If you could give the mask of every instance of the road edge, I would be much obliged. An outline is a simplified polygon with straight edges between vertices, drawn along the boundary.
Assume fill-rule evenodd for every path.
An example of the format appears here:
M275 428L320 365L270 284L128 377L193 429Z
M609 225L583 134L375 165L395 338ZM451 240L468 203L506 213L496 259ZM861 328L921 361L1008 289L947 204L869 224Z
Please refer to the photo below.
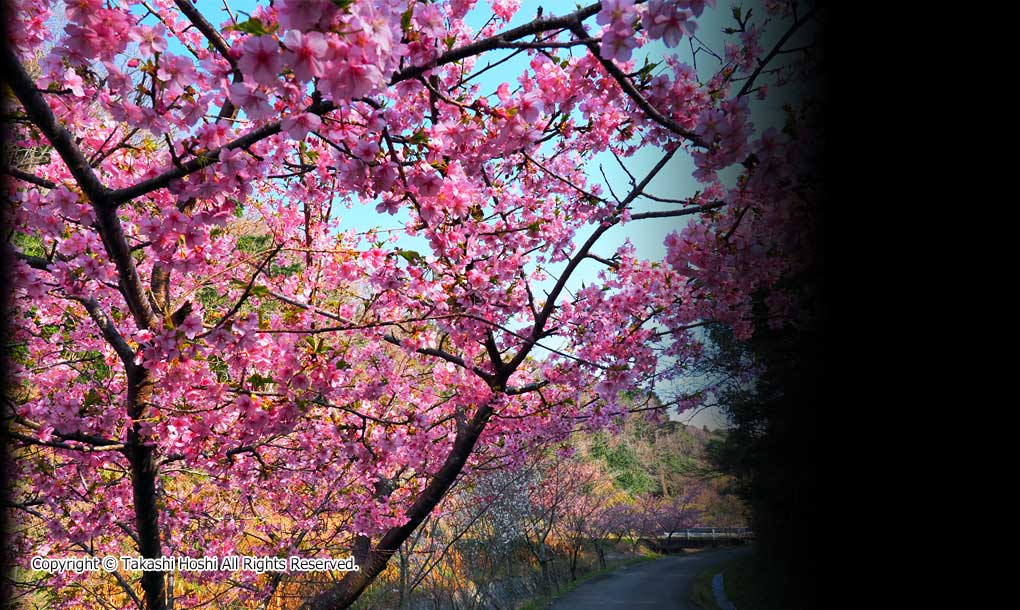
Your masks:
M724 587L724 576L725 568L715 574L712 579L712 589L716 604L722 610L737 610L735 605L727 599Z

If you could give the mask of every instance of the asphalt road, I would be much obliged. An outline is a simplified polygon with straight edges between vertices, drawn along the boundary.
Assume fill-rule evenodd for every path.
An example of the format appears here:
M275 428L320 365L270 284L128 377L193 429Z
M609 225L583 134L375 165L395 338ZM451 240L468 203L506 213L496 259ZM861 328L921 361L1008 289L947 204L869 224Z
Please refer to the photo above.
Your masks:
M666 610L701 610L690 599L694 578L712 564L724 561L749 551L748 546L708 550L682 555L674 555L621 568L582 584L550 606L550 610L627 610L631 609Z

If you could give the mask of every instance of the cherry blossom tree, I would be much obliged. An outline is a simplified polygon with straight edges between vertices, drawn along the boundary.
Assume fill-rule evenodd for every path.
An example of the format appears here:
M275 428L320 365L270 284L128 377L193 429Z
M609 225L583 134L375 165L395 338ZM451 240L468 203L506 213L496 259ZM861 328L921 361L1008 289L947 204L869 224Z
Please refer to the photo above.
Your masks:
M751 111L771 105L777 90L810 75L813 55L797 50L819 14L814 3L772 0L734 15L734 24L710 74L681 60L675 49L696 45L697 20L715 0L606 0L561 13L518 16L517 1L440 0L275 0L223 19L189 0L78 0L61 5L50 0L11 0L0 68L6 76L8 241L14 287L10 364L14 381L5 399L5 418L13 441L13 542L16 555L355 555L361 570L315 587L281 573L162 572L40 575L15 579L21 598L45 607L265 607L277 596L299 596L308 609L345 608L352 604L467 471L520 464L533 446L562 439L579 425L597 428L627 411L621 391L645 392L693 367L703 351L697 327L708 322L732 325L737 338L750 336L753 295L766 292L771 324L795 323L797 313L779 287L812 248L809 224L817 190L810 164L814 135L808 115L790 106L783 129L757 130ZM606 233L667 221L678 223L663 243L663 260L642 260L631 240L609 247ZM683 158L695 167L689 192L651 192L652 180ZM367 206L400 230L357 232L337 216L344 209ZM479 83L506 55L526 59L515 79L489 92ZM591 177L598 155L615 155L629 180L603 186ZM660 151L659 160L644 170L629 161L640 148ZM657 44L666 48L643 65L637 58ZM480 28L468 24L478 10L492 10Z
M580 464L569 469L571 480L569 485L563 486L568 494L558 525L558 534L568 547L570 579L577 580L580 554L586 544L592 543L604 567L604 555L598 543L604 532L601 527L606 524L600 517L602 512L606 510L614 493L611 479L599 468L592 464Z
M687 488L679 491L675 496L660 498L655 513L657 529L656 535L666 535L668 544L672 539L676 532L696 526L701 515L700 511L696 508L695 503L702 491L699 485L693 484Z

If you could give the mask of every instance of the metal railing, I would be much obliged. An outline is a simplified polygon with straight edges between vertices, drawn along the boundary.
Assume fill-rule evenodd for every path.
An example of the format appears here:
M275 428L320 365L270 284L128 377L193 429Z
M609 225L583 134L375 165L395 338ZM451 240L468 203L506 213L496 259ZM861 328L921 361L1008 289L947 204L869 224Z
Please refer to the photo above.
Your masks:
M713 540L736 539L745 539L754 537L753 531L748 528L691 528L688 529L662 533L659 537L661 539L706 539Z

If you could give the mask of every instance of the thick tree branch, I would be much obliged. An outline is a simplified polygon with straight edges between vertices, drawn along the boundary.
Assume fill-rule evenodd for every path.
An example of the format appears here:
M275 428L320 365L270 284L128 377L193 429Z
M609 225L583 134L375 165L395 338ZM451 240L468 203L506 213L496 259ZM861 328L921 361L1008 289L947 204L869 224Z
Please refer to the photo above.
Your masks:
M236 62L230 53L230 48L220 33L199 11L189 0L174 0L177 6L200 32L204 35L211 45L230 65L232 69L232 82L238 83L243 81L243 75L238 68ZM217 122L223 119L232 119L236 116L237 110L231 100L227 97L217 117Z
M59 123L50 107L8 45L3 45L2 54L3 69L8 75L8 84L21 102L28 115L57 151L82 190L92 203L97 215L96 223L108 254L117 267L121 290L139 327L151 329L156 327L155 317L146 298L143 286L137 273L123 229L117 216L110 190L101 183L82 152L74 142L70 132Z
M544 331L546 323L553 312L560 294L565 288L567 282L579 265L588 255L595 243L612 227L620 222L620 214L629 204L633 202L676 153L678 149L673 149L665 154L656 165L649 172L619 204L614 216L604 221L592 234L570 260L566 268L548 295L545 305L536 317L532 330L532 339L537 341ZM507 363L504 372L507 377L523 362L534 346L534 342L526 342L515 356Z
M584 20L598 13L601 8L601 3L595 3L564 16L539 19L482 40L452 50L423 65L409 67L397 73L391 80L391 84L418 77L431 69L489 51L504 48L512 48L507 44L525 37L547 31L559 29L566 29L579 25ZM583 34L579 39L588 39L587 34Z
M53 435L63 440L79 442L92 445L98 447L107 447L121 444L117 441L79 432L67 433L61 433L53 430ZM18 424L37 431L41 429L43 425L16 415L10 420Z
M1 50L3 71L7 74L7 83L20 101L32 123L43 133L64 161L79 186L94 203L105 202L110 191L99 181L84 155L74 142L70 132L59 123L44 97L13 52L9 44L3 44Z
M107 342L112 346L121 360L126 370L135 369L134 359L135 355L134 351L119 332L112 320L101 307L95 297L72 297L84 306L88 313L102 333Z
M587 253L586 257L601 263L612 269L619 269L619 263L613 260L609 259L591 253Z
M405 514L408 520L404 525L389 529L375 548L370 550L365 560L360 566L360 571L347 573L336 585L302 605L301 610L334 610L348 607L382 571L390 558L434 509L453 485L473 451L474 447L493 411L491 401L479 407L469 422L458 432L451 450L442 466Z
M159 507L157 495L158 464L153 443L144 433L141 420L152 395L152 384L149 372L141 367L134 367L128 374L128 396L127 405L128 415L133 421L128 431L124 452L130 464L133 504L139 553L146 558L157 558L163 556L159 523ZM141 580L147 610L166 610L166 582L165 573L160 571L144 571Z
M0 49L2 67L8 76L8 84L21 102L32 121L47 138L64 161L79 186L92 203L97 215L96 223L107 251L118 270L121 291L139 327L156 329L156 320L147 300L109 190L100 181L67 130L57 120L53 112L7 44ZM156 498L156 468L153 445L146 443L139 421L151 394L151 380L144 368L133 366L127 368L128 384L127 412L135 422L129 431L124 451L130 463L135 515L140 551L143 557L156 558L162 554L158 520L159 510ZM145 571L141 580L147 608L151 610L164 610L166 603L164 573ZM123 347L115 346L120 356L124 358Z
M8 166L4 166L1 170L11 176L26 182L48 189L55 189L58 185L50 180L36 176L17 168Z
M15 439L30 445L40 446L85 452L104 451L122 451L125 446L122 444L100 445L86 444L82 446L69 445L66 443L54 441L45 441L12 431L8 431L8 434Z
M718 201L693 207L676 210L639 213L631 215L631 220L636 220L660 218L670 218L686 216L705 212L720 208L726 205L726 201Z
M112 320L101 307L95 297L73 296L70 298L82 304L109 344L113 347L127 370L135 366L133 362L134 358L134 351L119 332ZM46 258L28 255L15 251L15 257L25 262L34 269L50 272L49 262Z
M13 253L15 258L24 262L35 269L49 272L49 261L42 257L30 255L15 250Z
M104 205L94 205L96 216L96 224L107 252L117 268L120 290L128 305L137 326L141 329L155 330L160 326L146 295L146 290L137 270L131 251L116 211L116 206Z
M424 355L436 357L460 367L473 372L481 378L489 382L492 378L492 374L486 372L479 367L472 365L460 357L437 348L424 347L413 350L417 353ZM402 340L391 334L387 334L382 338L386 341L396 346L403 347Z

